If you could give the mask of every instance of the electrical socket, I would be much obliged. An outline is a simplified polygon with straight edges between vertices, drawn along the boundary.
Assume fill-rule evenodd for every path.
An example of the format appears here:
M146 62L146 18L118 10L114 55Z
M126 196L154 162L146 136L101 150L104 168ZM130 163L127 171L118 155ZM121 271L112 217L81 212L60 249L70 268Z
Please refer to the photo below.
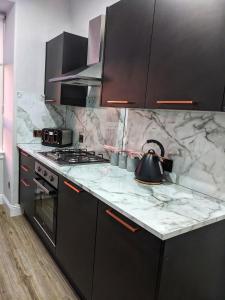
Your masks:
M84 135L83 134L79 134L79 143L83 143L84 141Z

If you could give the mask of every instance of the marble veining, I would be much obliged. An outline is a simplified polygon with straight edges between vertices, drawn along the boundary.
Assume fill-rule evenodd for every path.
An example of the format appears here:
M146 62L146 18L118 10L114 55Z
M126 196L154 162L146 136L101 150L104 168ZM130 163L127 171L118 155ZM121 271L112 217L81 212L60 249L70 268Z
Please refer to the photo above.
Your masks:
M172 177L173 182L220 199L225 200L225 186L224 182L225 166L225 120L224 113L214 112L180 111L156 110L152 111L148 110L137 110L129 109L127 116L127 127L124 142L126 148L133 148L140 151L143 142L150 138L159 140L164 146L166 151L166 155L174 160L174 167ZM159 154L159 149L155 149Z
M45 105L44 99L42 97L35 94L25 93L20 92L17 96L17 129L17 143L40 143L40 138L33 138L33 130L39 130L46 127L54 128L56 127L65 128L66 124L66 107L61 105Z
M95 108L89 107L85 108L79 107L68 107L67 109L66 126L72 129L74 133L74 145L87 148L93 150L100 152L104 151L103 146L106 144L116 146L122 149L123 137L124 123L125 113L125 109L105 108ZM84 142L79 145L79 134L83 134L84 138Z
M148 186L136 182L133 175L125 170L114 167L109 164L96 164L69 166L59 166L38 154L37 151L45 151L50 148L36 144L20 144L19 147L44 163L57 172L70 180L92 194L142 227L161 239L165 240L221 220L225 219L225 201L211 197L173 183L165 183L159 186Z
M174 166L173 173L169 175L169 180L173 182L222 200L225 200L225 186L224 182L225 166L225 122L224 113L214 112L184 111L133 109L100 108L95 105L86 108L55 105L45 105L43 98L35 94L29 93L17 93L17 143L40 143L40 139L33 137L33 130L48 127L68 127L74 131L74 145L87 148L99 152L104 152L103 145L107 144L126 149L140 151L142 146L147 139L151 138L159 140L164 146L166 151L166 155L174 160ZM84 134L84 143L79 145L79 134ZM96 90L88 97L96 100ZM155 151L159 151L156 146Z

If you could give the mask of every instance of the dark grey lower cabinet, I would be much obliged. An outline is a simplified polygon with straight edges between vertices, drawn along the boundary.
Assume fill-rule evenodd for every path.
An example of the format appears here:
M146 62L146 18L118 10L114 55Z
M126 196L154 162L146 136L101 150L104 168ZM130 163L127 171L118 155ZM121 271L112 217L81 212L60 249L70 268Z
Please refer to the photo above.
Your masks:
M204 227L163 241L148 232L66 179L60 176L57 215L57 229L56 252L54 257L67 277L82 299L89 300L225 300L225 220ZM34 171L34 159L25 152L20 151L20 203L31 224L33 217L35 188L33 183Z
M225 294L225 221L222 221L181 235L168 240L164 243L162 261L160 272L159 288L156 300L225 300Z
M99 205L94 275L93 294L93 300L184 300L225 300L225 294L225 220L164 241L162 241L143 229L135 231L139 227L104 204L100 203Z
M31 221L29 222L33 222L34 205L34 201L35 185L33 181L34 173L34 166L35 160L29 155L23 151L20 151L19 175L19 201L22 208L26 217Z
M91 299L94 259L97 213L97 206L98 202L96 198L62 177L60 177L59 186L57 230L56 255L58 262L71 283L75 288L83 299Z
M100 203L99 207L97 233L95 263L93 294L93 300L151 300L155 299L155 295L157 280L159 261L161 249L161 241L143 229L139 230L138 226L122 216L102 203Z

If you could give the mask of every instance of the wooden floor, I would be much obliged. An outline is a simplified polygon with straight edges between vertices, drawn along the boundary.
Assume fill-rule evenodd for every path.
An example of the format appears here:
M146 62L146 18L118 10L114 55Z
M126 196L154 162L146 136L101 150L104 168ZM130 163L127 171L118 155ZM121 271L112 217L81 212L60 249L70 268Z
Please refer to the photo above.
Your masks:
M11 218L7 217L2 206L0 204L0 300L66 300L78 300L69 285L66 281L58 268L24 217L22 216Z

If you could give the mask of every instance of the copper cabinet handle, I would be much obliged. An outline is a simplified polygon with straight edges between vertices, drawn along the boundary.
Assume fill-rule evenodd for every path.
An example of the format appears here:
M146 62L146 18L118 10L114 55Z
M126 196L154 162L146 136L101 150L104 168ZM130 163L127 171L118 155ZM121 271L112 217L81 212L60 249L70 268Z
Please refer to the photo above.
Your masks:
M65 186L66 185L71 189L78 193L79 193L82 191L78 189L71 184L66 181L64 181Z
M26 187L30 187L30 185L23 179L20 180L22 184Z
M111 216L113 219L122 225L127 229L133 233L135 233L140 230L140 227L137 227L135 228L124 221L117 216L112 212L112 209L109 209L105 211L107 215Z
M45 100L45 102L50 103L56 103L56 100Z
M191 105L194 104L194 101L190 100L159 100L155 102L158 104L187 104Z
M31 157L25 152L21 151L21 155L25 156L26 157Z
M30 171L29 170L29 168L27 166L23 165L21 165L21 169L26 172Z
M127 100L108 100L107 103L112 104L135 104L135 102L131 102Z

